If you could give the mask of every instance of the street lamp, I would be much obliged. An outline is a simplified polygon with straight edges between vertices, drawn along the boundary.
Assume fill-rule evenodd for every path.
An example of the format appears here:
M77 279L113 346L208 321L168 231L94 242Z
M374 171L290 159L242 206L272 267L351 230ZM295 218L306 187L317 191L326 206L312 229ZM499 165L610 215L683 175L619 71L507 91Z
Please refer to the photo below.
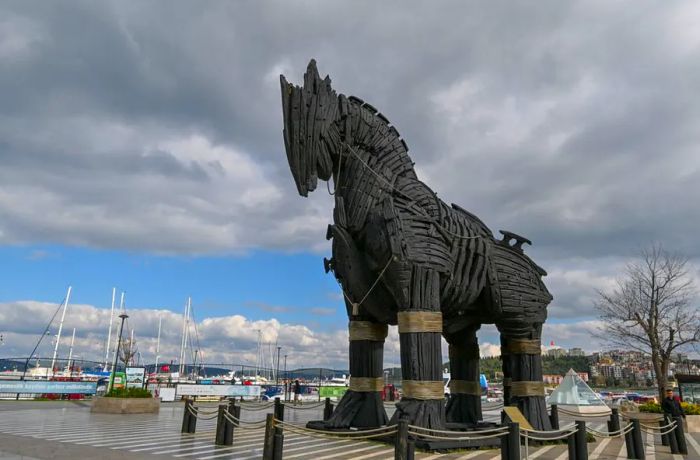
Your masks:
M118 341L116 351L114 357L114 361L112 371L110 378L110 383L108 387L107 392L111 391L113 387L117 367L117 363L119 354L122 335L123 331L124 321L128 316L125 312L118 316L121 318L121 323L118 337Z
M280 352L282 347L281 346L277 346L277 352L276 379L276 385L279 386L279 376L280 358Z

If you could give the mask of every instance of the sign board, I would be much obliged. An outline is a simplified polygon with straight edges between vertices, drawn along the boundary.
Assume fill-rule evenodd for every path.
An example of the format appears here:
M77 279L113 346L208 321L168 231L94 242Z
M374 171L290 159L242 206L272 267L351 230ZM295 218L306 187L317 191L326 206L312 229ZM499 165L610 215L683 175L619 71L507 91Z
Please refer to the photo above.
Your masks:
M345 394L349 387L341 386L322 386L320 390L320 395L322 398L329 397L334 398L341 397Z
M115 372L114 375L113 387L116 388L125 388L126 376L124 372Z
M145 375L145 368L141 367L126 367L126 388L139 388L143 387Z
M157 391L158 396L161 398L161 401L166 402L171 402L175 401L176 393L176 389L174 388L168 388L162 387L164 388L159 388Z
M512 406L504 406L503 410L510 421L514 423L518 423L521 429L534 430L534 429L519 409L518 407Z
M0 393L22 393L45 394L96 394L97 382L72 382L52 381L0 380Z
M234 397L259 397L261 393L261 387L257 385L207 385L185 384L178 384L176 392L177 396L211 396Z

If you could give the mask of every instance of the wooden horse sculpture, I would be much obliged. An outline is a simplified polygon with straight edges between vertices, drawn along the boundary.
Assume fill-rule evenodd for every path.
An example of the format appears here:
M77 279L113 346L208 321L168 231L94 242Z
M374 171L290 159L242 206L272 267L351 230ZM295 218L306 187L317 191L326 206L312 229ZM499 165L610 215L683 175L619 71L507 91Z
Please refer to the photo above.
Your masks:
M335 206L327 237L332 240L332 260L324 260L326 271L333 271L344 293L349 320L350 387L326 426L330 428L375 427L388 423L380 395L383 388L383 347L388 324L399 325L403 395L392 420L406 416L412 424L443 430L446 422L475 423L481 419L479 372L479 351L476 333L482 323L496 324L501 336L505 404L516 404L536 429L551 429L544 400L540 340L547 307L552 299L541 278L547 274L523 253L522 245L531 241L504 230L499 241L482 221L457 205L447 206L417 176L406 145L387 118L363 100L334 92L329 76L321 80L314 60L309 63L302 87L290 84L281 76L285 150L298 191L303 197L316 188L318 179L335 182ZM441 356L441 334L448 341L451 372L451 396L445 404Z

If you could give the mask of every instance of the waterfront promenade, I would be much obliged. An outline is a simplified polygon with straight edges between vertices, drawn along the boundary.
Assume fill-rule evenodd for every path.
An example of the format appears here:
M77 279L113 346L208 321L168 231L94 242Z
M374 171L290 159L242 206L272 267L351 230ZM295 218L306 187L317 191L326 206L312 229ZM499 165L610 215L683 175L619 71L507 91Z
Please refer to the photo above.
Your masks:
M246 459L261 459L263 446L263 429L235 431L233 446L223 447L214 446L214 420L198 420L196 434L180 434L183 405L178 403L162 405L160 414L123 416L90 413L88 402L24 402L2 401L0 405L0 459L96 459L100 460L174 458L207 460ZM321 460L340 459L373 460L393 458L393 447L378 442L323 439L288 433L285 436L284 458ZM652 460L681 459L700 460L700 433L688 437L689 457L672 456L666 447L661 446L660 439L650 434L645 438L647 458ZM589 459L626 458L624 443L617 439L600 439L595 443L589 443ZM482 450L451 453L417 453L416 458L424 460L471 459L482 460L500 458L497 450ZM567 458L566 445L529 448L529 459L562 460ZM321 418L321 409L306 410L286 410L285 421L302 424L309 420ZM264 419L265 411L242 411L242 420L252 421ZM499 411L485 412L485 419L496 421L499 417ZM604 420L591 422L593 428L604 429Z

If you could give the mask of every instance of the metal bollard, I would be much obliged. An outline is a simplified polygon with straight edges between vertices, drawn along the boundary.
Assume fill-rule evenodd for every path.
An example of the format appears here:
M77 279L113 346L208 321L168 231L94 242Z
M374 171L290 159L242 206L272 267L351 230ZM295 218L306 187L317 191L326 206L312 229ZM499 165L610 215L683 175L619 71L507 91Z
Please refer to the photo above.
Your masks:
M575 460L576 458L576 436L577 432L573 432L572 434L567 437L567 442L568 456L569 460Z
M668 434L661 434L661 439L663 447L664 446L670 446L669 443ZM665 415L664 416L659 422L659 426L663 431L663 427L668 424L668 421Z
M226 429L224 435L224 445L229 445L229 446L233 444L233 440L235 424L227 418L225 421L226 423ZM240 407L236 406L236 402L235 398L230 398L228 406L228 413L236 419L236 420L240 420Z
M226 405L219 405L218 408L216 428L215 435L215 445L224 445L224 441L226 428L226 419L224 415L226 409Z
M637 418L632 420L633 425L632 436L633 445L634 445L635 458L641 460L645 460L645 453L644 444L642 440L642 435L640 422Z
M408 419L402 418L398 420L396 437L395 438L395 460L408 460Z
M407 460L415 460L415 443L413 440L409 440L407 444Z
M185 404L184 408L182 424L181 429L181 433L189 433L189 419L191 415L189 409L188 411L190 404L191 406L191 401L188 397L188 399L185 399Z
M520 441L519 424L512 422L507 424L509 429L506 436L501 436L501 456L502 460L520 460Z
M274 426L274 414L267 414L266 419L266 423L264 439L263 455L262 458L264 460L273 460L274 452L275 431Z
M551 425L554 430L558 430L559 428L558 406L556 404L552 404L549 417Z
M274 439L273 460L282 460L284 436L283 430L281 425L276 424L274 428ZM279 397L275 397L274 404L274 416L277 420L282 421L284 420L284 403L282 403Z
M619 412L617 408L612 408L609 423L609 430L610 432L614 432L620 430L620 421Z
M675 434L675 429L666 435L669 447L672 454L679 454L680 452L679 448ZM669 423L673 421L673 418L667 415L664 420Z
M675 434L675 436L678 446L679 453L683 455L688 455L688 450L686 441L684 433L684 422L682 416L676 416L672 418L677 423L675 430L671 434Z
M625 437L625 442L627 454L627 459L637 459L633 437L631 430L624 435Z
M587 439L586 426L585 421L576 420L576 424L575 443L576 456L576 460L588 460L588 452Z
M325 400L325 403L323 416L323 420L326 421L330 419L332 415L334 408L333 403L332 405L331 400L328 396Z

